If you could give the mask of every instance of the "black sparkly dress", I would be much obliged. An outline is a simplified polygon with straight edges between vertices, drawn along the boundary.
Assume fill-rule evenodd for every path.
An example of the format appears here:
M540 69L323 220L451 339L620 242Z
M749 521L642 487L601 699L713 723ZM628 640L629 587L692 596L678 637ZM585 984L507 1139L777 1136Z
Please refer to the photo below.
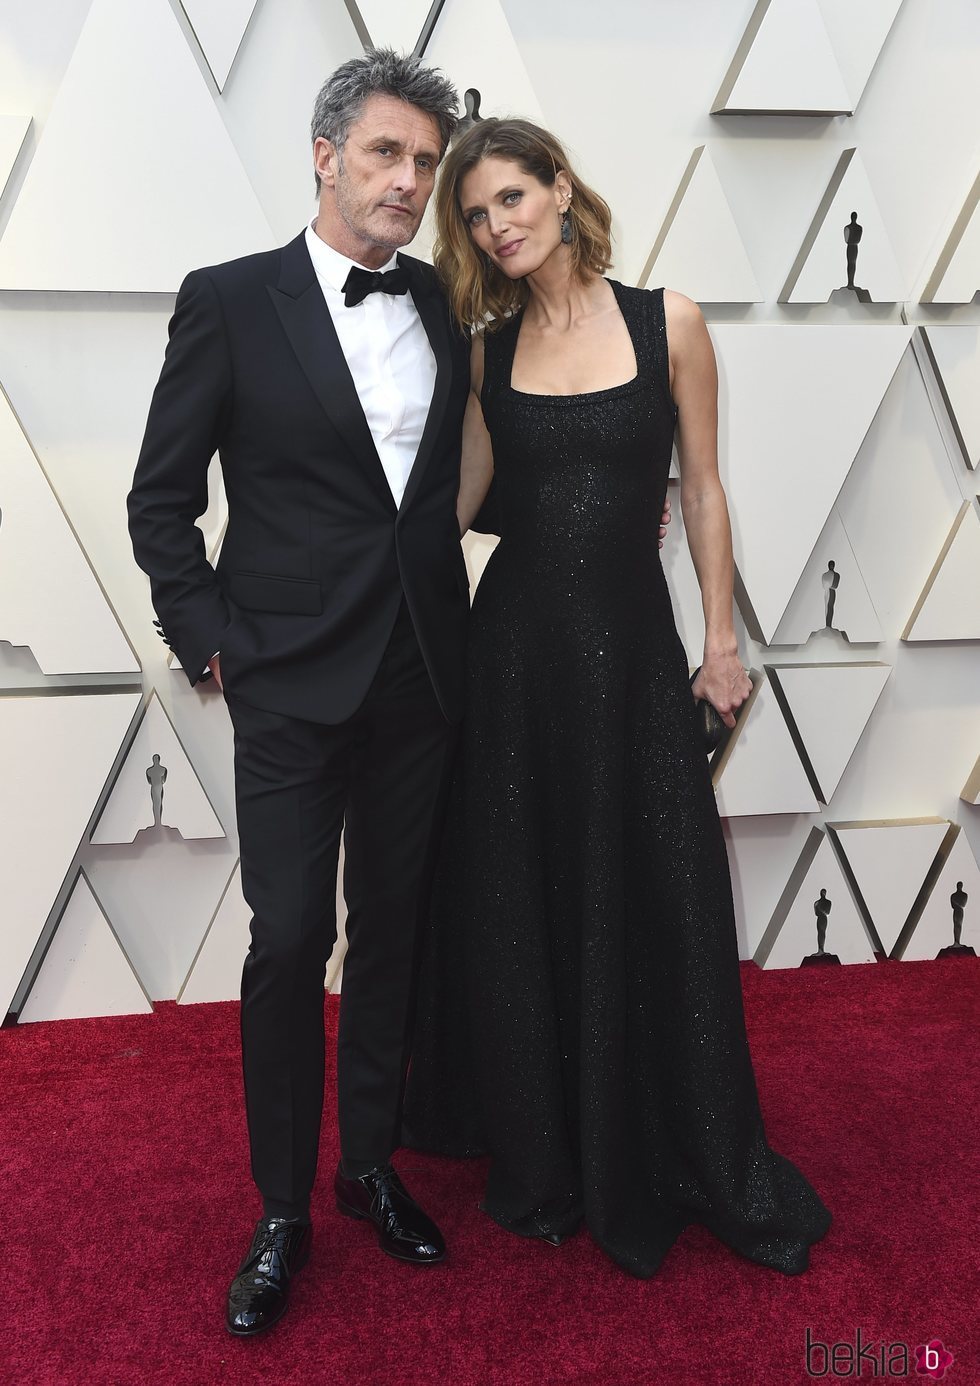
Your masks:
M698 745L687 659L675 626L657 543L677 413L670 394L663 294L611 282L633 341L639 373L623 386L562 397L523 394L509 385L521 316L486 338L483 408L493 447L502 538L481 580L472 609L466 715L436 874L431 913L424 925L415 1041L405 1100L404 1143L450 1155L491 1154L484 1210L504 1227L526 1235L567 1236L584 1218L594 1238L616 1262L639 1277L651 1276L684 1226L698 1222L753 1261L793 1274L807 1268L809 1246L828 1230L831 1215L801 1173L767 1144L746 1037L729 867L705 755Z

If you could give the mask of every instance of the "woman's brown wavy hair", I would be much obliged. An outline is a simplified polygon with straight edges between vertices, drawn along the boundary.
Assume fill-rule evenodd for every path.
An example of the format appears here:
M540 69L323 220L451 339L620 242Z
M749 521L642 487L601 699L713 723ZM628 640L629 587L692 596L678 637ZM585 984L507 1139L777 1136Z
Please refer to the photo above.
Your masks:
M571 211L573 234L570 250L573 275L584 283L594 274L602 274L611 266L611 214L607 203L575 173L562 146L555 136L525 119L481 119L452 145L441 169L435 196L437 233L433 260L447 293L455 317L464 327L482 326L492 331L525 304L530 292L524 279L511 280L477 247L463 215L459 199L462 180L469 171L486 158L497 157L514 162L545 186L553 187L559 171L564 171L572 185Z

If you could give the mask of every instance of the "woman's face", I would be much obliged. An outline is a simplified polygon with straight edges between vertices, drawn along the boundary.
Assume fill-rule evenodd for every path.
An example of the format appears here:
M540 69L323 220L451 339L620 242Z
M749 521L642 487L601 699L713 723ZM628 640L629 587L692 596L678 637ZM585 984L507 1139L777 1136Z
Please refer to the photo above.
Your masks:
M561 212L567 204L571 186L566 174L560 171L554 185L549 186L522 170L518 163L491 155L472 168L463 178L460 185L460 207L474 243L511 279L521 278L536 271L561 246Z

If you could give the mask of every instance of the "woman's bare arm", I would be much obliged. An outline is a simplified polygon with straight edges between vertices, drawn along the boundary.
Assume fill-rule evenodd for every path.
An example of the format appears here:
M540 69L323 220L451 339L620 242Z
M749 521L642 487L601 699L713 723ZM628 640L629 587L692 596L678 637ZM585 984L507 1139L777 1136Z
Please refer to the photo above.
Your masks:
M701 671L694 686L695 697L707 697L730 727L734 725L734 712L751 692L751 684L740 662L733 616L733 561L731 527L725 493L717 469L717 371L712 343L699 306L684 295L666 289L664 299L673 375L672 392L678 411L678 452L681 476L681 507L691 552L701 591L705 625L705 642Z
M484 420L480 398L483 380L484 360L483 336L477 333L473 340L471 354L471 377L470 390L464 415L460 483L457 501L457 517L461 536L465 534L483 504L493 476L493 460L491 442Z

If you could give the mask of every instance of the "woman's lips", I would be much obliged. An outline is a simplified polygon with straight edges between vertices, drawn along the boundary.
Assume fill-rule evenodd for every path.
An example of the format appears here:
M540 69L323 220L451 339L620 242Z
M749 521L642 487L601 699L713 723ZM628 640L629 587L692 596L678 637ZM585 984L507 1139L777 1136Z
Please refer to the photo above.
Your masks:
M497 253L498 257L506 257L515 253L524 244L524 237L510 242L502 246L498 247Z

